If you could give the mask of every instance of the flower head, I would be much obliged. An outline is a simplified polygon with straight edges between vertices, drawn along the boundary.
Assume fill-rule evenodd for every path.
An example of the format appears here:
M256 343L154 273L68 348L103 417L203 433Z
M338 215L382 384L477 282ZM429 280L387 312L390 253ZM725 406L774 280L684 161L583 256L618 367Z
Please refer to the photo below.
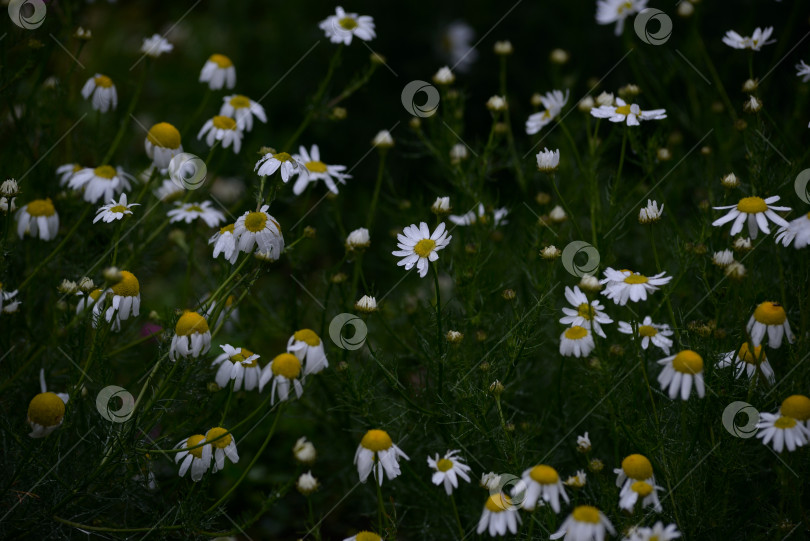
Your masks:
M18 210L16 215L17 221L17 231L18 235L21 239L27 234L33 237L37 237L45 241L53 240L57 236L59 228L59 216L50 198L34 200L25 205Z
M255 249L273 260L278 259L285 246L280 224L271 216L267 213L269 206L264 204L259 211L248 211L238 218L234 226L234 234L239 251L250 253Z
M537 133L561 114L563 108L567 102L569 97L569 90L566 89L565 94L560 90L554 90L540 96L540 102L545 108L543 111L535 113L529 116L525 124L525 130L528 135L532 135Z
M218 90L225 86L229 89L234 89L236 82L236 70L231 60L227 56L220 54L212 54L205 63L199 76L199 82L206 82L211 90Z
M180 133L172 124L165 122L161 122L154 125L150 128L144 141L145 151L148 157L153 160L154 166L161 170L167 169L172 159L177 155L183 152Z
M212 363L212 367L219 365L215 379L220 388L228 387L229 382L233 380L233 391L239 391L242 387L243 381L245 390L250 391L258 386L261 369L258 360L261 356L241 347L236 347L227 344L220 346L224 353L216 357Z
M258 118L261 122L266 123L267 119L264 108L258 103L243 95L232 95L223 97L223 104L220 109L219 115L235 118L238 130L251 131L253 126L253 117Z
M616 23L615 30L615 35L618 36L622 33L625 19L645 9L648 0L598 0L597 7L596 20L598 24L605 25Z
M783 336L787 337L788 343L793 343L795 338L791 330L784 307L780 304L775 302L767 301L759 304L750 318L746 328L751 337L754 346L760 346L767 331L769 347L776 349L780 347Z
M727 31L725 35L722 39L723 43L735 49L749 49L753 51L760 51L762 46L775 43L775 40L768 40L773 32L773 27L767 27L763 29L757 27L752 36L742 36L735 31L731 30Z
M549 537L553 540L562 538L566 541L579 541L604 540L607 532L615 536L615 529L610 521L600 510L595 507L587 505L581 505L576 507L563 523L557 532L556 532Z
M669 390L669 397L673 399L680 394L681 400L687 400L690 396L693 383L699 397L703 398L705 394L705 386L703 378L703 358L697 353L691 350L683 350L675 355L669 356L658 361L664 368L657 378L663 391Z
M279 401L287 401L291 396L290 389L292 388L299 399L303 392L302 378L304 376L301 362L297 356L290 353L283 353L278 355L269 363L263 368L259 381L260 390L272 379L271 396L271 404L275 404L277 396Z
M506 535L507 530L513 534L517 534L518 524L522 522L516 506L512 504L512 499L498 490L490 495L486 500L476 532L480 534L487 530L491 537Z
M151 37L143 39L143 43L141 47L141 52L146 55L156 58L167 52L171 52L174 46L163 37L158 34L153 34Z
M169 355L171 360L175 361L178 357L187 358L197 358L207 353L210 348L211 342L211 334L206 319L196 312L186 311L178 320L175 327L175 334L171 343Z
M398 266L404 266L407 271L416 266L422 279L427 275L428 263L438 259L438 251L444 249L453 237L447 235L445 225L442 221L431 235L427 223L423 222L419 226L413 225L408 226L403 230L403 234L397 234L399 250L391 252L395 256L404 258L397 263Z
M331 193L338 194L336 182L345 184L345 180L351 178L351 176L343 172L347 169L345 165L328 165L321 160L320 153L318 145L313 145L309 151L303 146L299 146L299 153L293 156L294 163L303 164L303 168L299 167L295 167L293 173L298 173L298 178L293 187L293 191L296 195L300 195L309 184L322 180Z
M451 495L454 489L458 487L458 477L470 483L470 479L468 472L472 469L457 455L461 452L457 450L450 450L441 458L439 458L438 452L434 458L427 456L427 462L429 467L434 470L431 481L435 485L439 485L443 484L447 495Z
M87 80L81 91L83 98L91 100L93 109L103 113L113 110L117 107L117 93L116 88L111 79L105 75L97 74Z
M629 126L636 126L640 125L640 121L653 120L657 120L667 118L665 109L641 110L638 104L627 104L622 98L616 98L615 105L601 105L590 110L591 115L597 118L606 118L610 121L616 123L625 123Z
M304 365L304 375L319 373L330 365L329 364L325 353L323 341L310 329L302 329L295 332L289 339L287 345L287 353L293 353Z
M354 36L365 41L370 41L376 37L375 30L375 25L371 16L360 16L356 13L346 13L341 6L335 8L335 14L328 17L319 23L319 28L324 31L325 35L333 43L342 43L349 46Z
M218 115L206 121L198 134L197 139L200 140L206 134L206 143L209 147L213 147L217 141L221 142L223 148L227 148L232 145L234 152L238 154L241 148L243 134L241 128L234 119L226 116Z
M408 456L394 443L386 431L371 428L364 436L359 444L355 455L354 462L358 469L359 478L361 482L365 482L373 470L375 480L382 486L384 473L390 481L402 474L398 462L401 457L409 461Z

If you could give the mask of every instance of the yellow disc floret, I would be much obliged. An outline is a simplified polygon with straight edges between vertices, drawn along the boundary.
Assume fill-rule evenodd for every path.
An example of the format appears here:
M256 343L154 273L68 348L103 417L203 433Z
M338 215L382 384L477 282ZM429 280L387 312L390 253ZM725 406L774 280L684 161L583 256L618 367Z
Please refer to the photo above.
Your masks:
M213 427L205 435L205 440L212 443L210 444L217 448L223 449L231 443L233 437L229 434L225 434L229 431L220 427Z
M781 429L791 429L795 427L798 421L792 417L786 416L781 416L775 421L773 427Z
M651 478L653 474L652 466L649 460L644 456L640 454L631 454L622 461L622 470L628 478L639 480L645 480Z
M765 356L762 352L762 346L756 346L752 355L748 342L742 344L740 348L738 356L742 360L747 363L752 364L760 364L764 359L765 361Z
M236 130L236 121L230 117L218 115L213 117L212 121L215 128L223 130Z
M348 16L341 18L338 22L341 27L346 30L351 30L357 27L358 25L357 21L353 18Z
M556 484L559 480L559 475L555 469L546 465L537 465L530 470L530 477L537 482L541 484Z
M305 166L309 171L317 173L323 173L327 171L327 165L321 161L310 161L305 163Z
M593 317L595 311L592 306L588 303L582 303L577 307L578 316L582 317L587 320L591 320Z
M801 421L805 421L810 419L810 398L803 395L792 395L785 399L782 404L780 411L782 415L788 416Z
M172 124L163 122L153 125L150 129L147 136L147 140L155 146L172 149L176 149L180 147L181 141L181 137L179 132Z
M318 346L321 342L319 337L310 329L302 329L294 333L294 340L299 341L303 341L308 345L312 347Z
M575 325L567 329L564 334L565 338L572 340L578 340L583 338L587 336L588 332L584 327Z
M392 440L386 431L376 429L370 429L364 436L361 441L361 446L374 452L377 452L389 449L393 444Z
M267 215L262 212L251 212L245 217L244 224L246 229L251 232L255 233L264 230L267 220Z
M438 460L436 466L439 471L444 472L451 470L453 467L453 463L450 459L443 458Z
M766 325L782 325L786 320L786 314L784 308L779 303L767 301L758 305L754 313L754 319L757 321Z
M638 284L643 284L648 282L648 278L644 275L638 274L631 274L624 279L625 283L633 285Z
M414 248L414 252L418 255L423 258L428 258L430 254L436 246L436 242L431 239L422 239L416 244Z
M209 332L209 328L205 319L196 312L186 311L179 319L176 325L175 332L177 336L187 336L193 333L198 333L203 334Z
M649 495L653 490L653 486L643 481L636 481L630 486L631 490L635 492L641 496L641 497L645 497Z
M498 513L502 512L510 508L511 504L511 499L506 495L502 493L497 493L489 496L487 500L485 505L486 509L491 512Z
M744 213L752 214L765 212L767 209L767 205L763 199L759 197L745 197L740 200L737 205L737 210Z
M95 85L104 88L109 88L113 87L113 83L111 79L107 76L103 75L97 75L94 79Z
M220 68L224 69L233 66L232 62L227 56L220 54L214 54L209 57L209 61L213 62Z
M630 104L626 104L624 105L616 108L616 114L623 115L629 115L631 112L631 106Z
M130 272L121 270L122 279L118 283L112 286L112 290L115 295L124 296L129 296L134 297L139 295L139 282L135 276L135 275Z
M252 367L257 365L257 358L247 362L245 361L254 355L253 352L244 348L240 348L240 352L230 357L230 361L234 363L242 363L243 366L248 367Z
M355 537L356 541L382 541L382 537L372 532L366 531L360 531Z
M29 202L27 206L27 213L31 216L51 216L55 213L55 209L50 198L45 199L39 199Z
M301 362L295 355L287 353L282 353L274 358L271 365L272 374L276 376L281 376L291 380L299 376L301 369Z
M573 518L578 522L597 524L600 522L600 514L598 509L592 506L584 505L576 507L572 513Z
M186 448L194 447L201 444L205 438L203 435L197 434L188 438L186 444ZM197 458L202 458L203 445L194 449L189 449L190 454Z
M236 109L245 108L249 108L251 104L250 99L245 96L241 95L234 95L229 101L231 106Z
M697 374L703 372L703 360L701 356L692 350L683 350L676 355L672 362L673 369L679 372L687 374Z
M657 329L650 325L640 325L638 331L640 336L645 337L655 337L658 333Z
M65 411L65 404L59 396L51 392L39 393L31 400L28 410L28 420L44 427L50 427L59 425L64 417Z
M94 169L94 176L101 178L108 179L108 180L113 178L117 175L117 171L112 166L106 165L102 165Z

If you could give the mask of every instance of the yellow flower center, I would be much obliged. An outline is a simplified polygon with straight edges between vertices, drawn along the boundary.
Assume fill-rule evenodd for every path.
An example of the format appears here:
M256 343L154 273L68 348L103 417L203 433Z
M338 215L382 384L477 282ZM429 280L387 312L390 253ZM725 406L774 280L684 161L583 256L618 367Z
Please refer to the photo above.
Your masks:
M773 302L763 302L755 309L754 316L755 320L766 325L782 325L786 320L786 314L784 309L780 304Z
M638 480L643 480L651 478L653 474L652 466L649 460L645 456L638 454L633 454L626 457L622 462L622 469L627 477Z
M246 217L244 223L247 230L255 233L264 230L267 220L267 215L262 212L250 212Z
M95 289L94 291L90 292L90 297L95 301L97 301L101 295L103 291L99 288L100 289Z
M130 272L121 270L122 279L112 287L113 293L120 296L139 296L139 282L135 276L135 275Z
M511 499L506 495L502 493L497 493L489 496L487 500L485 505L486 509L491 512L498 513L502 512L508 509L511 505Z
M679 372L687 374L697 374L702 372L703 368L703 360L701 356L692 350L683 350L676 355L672 362L673 369Z
M530 477L537 482L541 484L556 484L559 480L558 472L552 467L545 465L537 465L530 470Z
M442 472L450 471L453 467L453 462L450 460L445 458L441 458L437 463L437 469Z
M148 133L147 140L154 145L164 148L175 149L179 148L181 143L181 137L179 132L171 123L161 122L151 127Z
M176 325L175 332L177 336L187 336L193 333L198 333L203 334L209 332L209 328L205 319L196 312L186 311L179 319Z
M618 14L622 14L624 11L632 9L633 5L632 2L628 1L618 6L617 11Z
M224 69L233 66L232 62L227 56L220 54L214 54L209 57L209 61L215 63L219 68Z
M257 365L257 358L247 362L244 361L249 358L255 354L251 351L244 348L240 348L240 353L234 355L229 358L233 363L240 363L246 367L253 367Z
M786 416L782 416L774 422L774 427L781 429L790 429L795 427L797 423L796 419Z
M649 495L653 492L653 486L643 481L635 481L631 486L631 490L635 492L641 496L641 497L645 497Z
M616 108L616 114L625 115L629 115L631 111L631 105L629 104L625 104L627 105L621 106Z
M203 213L204 211L201 206L194 204L191 205L186 208L187 213L188 212L192 212Z
M575 508L572 514L573 518L578 522L582 522L594 524L598 524L600 521L599 510L593 506L583 505Z
M198 445L205 439L203 435L197 434L189 437L186 443L186 448L194 447ZM202 458L203 447L202 446L195 449L190 449L188 452L197 458Z
M579 316L587 320L591 320L594 313L593 309L589 303L583 303L579 305L577 310Z
M759 197L745 197L740 200L737 205L737 210L741 212L751 214L765 212L767 209L767 205L763 199Z
M638 331L640 336L645 337L655 337L658 333L657 329L650 325L640 325Z
M94 78L95 85L100 87L107 88L113 87L113 83L111 79L107 76L103 75L99 75Z
M295 355L287 353L282 353L274 358L272 362L272 371L275 376L281 376L291 380L299 376L301 369L301 364L299 360Z
M394 444L387 432L377 429L370 429L364 436L361 441L361 446L373 452L377 452L389 449Z
M101 178L108 179L108 180L113 178L117 175L117 171L112 166L106 165L105 165L94 168L94 176Z
M319 337L312 330L308 329L302 329L294 333L294 340L299 341L303 341L308 345L312 347L318 346L321 342Z
M233 437L229 434L225 434L229 431L220 427L214 427L207 432L205 436L206 441L210 442L215 448L223 449L231 443Z
M220 234L230 233L233 234L234 232L234 228L235 224L230 224L225 226L220 229Z
M236 121L230 117L218 115L213 117L213 126L218 129L227 130L236 130Z
M243 95L234 95L230 100L230 105L236 109L243 108L250 108L250 99Z
M360 531L355 537L356 541L382 541L382 537L372 532L366 531Z
M31 216L51 216L55 214L55 209L50 198L45 199L39 199L31 201L27 206L27 213Z
M761 361L765 360L765 356L761 353L762 349L762 346L755 346L753 354L750 350L748 343L743 343L740 349L739 354L740 359L747 363L752 364L760 364Z
M129 212L129 210L126 206L122 205L115 205L109 209L110 212L115 213L125 213Z
M631 274L624 279L624 282L631 285L638 284L643 284L648 282L648 278L644 275L638 274Z
M565 338L573 340L578 340L584 338L588 333L587 329L583 327L579 326L573 326L566 330L564 334Z
M64 416L65 412L65 404L59 396L51 392L39 393L31 400L28 410L28 419L32 422L45 427L51 427L59 424Z
M780 411L784 415L803 421L810 419L810 398L803 395L792 395L783 401Z
M428 257L435 247L436 245L435 241L431 239L422 239L416 244L414 248L414 252L418 255L423 258L428 258Z
M357 27L358 25L357 21L353 17L347 17L340 18L339 23L342 28L346 30L351 30Z
M273 158L281 162L285 162L292 161L292 158L290 154L286 152L281 152L279 153L273 154Z
M310 171L317 173L323 173L327 171L327 165L320 161L310 161L305 163L306 168Z

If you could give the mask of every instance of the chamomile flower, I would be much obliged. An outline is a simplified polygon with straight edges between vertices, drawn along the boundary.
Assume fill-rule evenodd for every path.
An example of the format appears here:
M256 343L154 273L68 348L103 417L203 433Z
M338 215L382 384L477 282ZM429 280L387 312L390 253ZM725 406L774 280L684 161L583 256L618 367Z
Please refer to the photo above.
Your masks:
M238 463L239 457L233 435L225 429L221 427L215 427L208 430L205 436L205 441L210 443L213 449L213 463L212 474L224 468L226 456L233 464Z
M177 199L186 193L181 184L177 183L170 179L164 179L159 187L153 191L154 196L164 202L170 202Z
M148 38L143 38L143 42L140 50L144 54L151 57L156 58L160 56L164 53L171 52L173 49L173 45L160 35L156 33Z
M170 219L170 223L182 221L188 224L197 219L201 219L210 227L216 227L221 223L225 221L225 217L222 212L212 207L211 201L204 201L200 203L176 203L176 208L168 211L167 215Z
M603 25L607 25L616 23L615 30L615 35L618 36L622 34L625 19L645 9L648 0L599 0L597 4L596 23Z
M370 237L368 229L362 227L350 232L347 237L344 244L348 251L361 251L370 246Z
M795 249L799 249L807 247L810 243L810 213L809 213L789 222L788 225L780 227L775 237L777 243L781 242L786 247L793 243Z
M271 216L267 212L269 205L263 205L259 211L248 211L238 218L234 225L234 233L239 251L250 253L256 247L258 251L268 254L277 260L284 249L284 240L279 223Z
M560 337L560 345L559 350L561 355L565 356L584 357L588 356L595 347L594 339L589 329L578 325L573 325L564 331Z
M641 509L649 506L653 507L655 512L660 513L663 509L657 494L661 487L642 481L636 481L625 486L620 493L619 507L627 511L632 512L639 499L641 499Z
M319 149L317 145L313 145L308 153L304 146L299 146L299 153L293 156L294 161L304 165L304 169L298 168L297 171L299 175L293 187L293 191L295 195L300 195L305 189L310 182L315 182L322 179L330 192L337 194L338 190L335 181L345 185L345 179L351 178L351 176L342 172L347 168L343 165L328 165L321 161Z
M99 288L97 288L86 293L81 291L77 292L76 296L80 298L77 304L76 313L79 314L94 305L98 300L102 298L103 290Z
M53 240L57 236L59 228L59 216L50 198L34 200L25 205L18 210L16 215L18 236L22 239L27 234L33 237L46 241Z
M577 436L577 450L582 453L588 453L591 449L591 442L589 438L589 433L586 431L584 435L580 436Z
M582 505L576 507L563 523L558 531L551 535L549 539L554 540L562 538L566 541L603 541L608 531L612 536L616 533L614 527L610 521L600 510L595 507L587 505Z
M714 221L712 225L718 227L733 221L732 227L729 233L732 237L742 231L746 219L749 233L751 239L756 239L759 229L766 234L770 233L768 220L780 226L788 226L788 222L778 215L775 211L790 211L789 207L772 206L781 196L772 196L764 199L760 197L753 196L742 198L736 205L712 207L716 210L730 210L726 215Z
M563 483L564 485L576 488L580 488L584 487L587 481L587 476L584 470L578 470L575 475L568 477Z
M641 339L641 346L645 351L651 344L661 349L665 354L669 355L673 342L669 337L674 334L668 324L655 324L650 316L646 316L638 327L638 334ZM624 334L633 335L633 327L629 322L620 321L618 325L618 331Z
M477 211L471 210L462 215L449 215L448 220L455 225L462 226L468 226L477 223L488 223L490 218L483 203L479 203ZM493 211L492 216L493 225L496 227L499 225L509 223L505 218L509 213L508 209L502 207Z
M121 270L121 280L105 291L103 295L112 295L112 302L109 308L105 312L105 318L107 322L111 322L114 314L119 321L127 320L131 316L139 316L140 300L139 280L129 271ZM96 302L93 308L94 317L99 317L104 303L100 302Z
M279 401L287 401L290 397L290 387L292 387L299 399L303 392L302 380L298 378L303 377L301 361L295 355L288 353L283 353L278 355L269 363L263 368L259 381L259 386L261 390L272 378L271 397L271 404L275 404L277 396Z
M542 172L551 172L556 171L559 166L560 158L559 149L551 151L546 148L536 155L538 170Z
M150 128L144 141L145 151L148 157L153 160L153 165L161 170L166 170L174 157L183 152L180 133L172 124L165 122L161 122L154 125Z
M205 63L199 76L199 82L206 82L211 90L217 90L222 89L224 85L229 89L234 89L236 82L236 70L231 60L227 56L220 54L212 54Z
M295 332L289 339L287 345L287 352L295 355L304 365L304 375L319 373L329 365L324 349L323 340L310 329L302 329Z
M0 282L0 311L4 313L11 313L15 312L20 304L20 300L14 300L18 293L18 290L5 290L2 282Z
M378 308L376 298L368 295L363 295L355 304L355 309L363 313L368 314L375 312Z
M223 104L220 109L220 115L235 118L239 130L251 131L253 126L253 118L254 116L263 123L268 122L264 108L258 103L243 95L231 95L223 98Z
M61 426L65 412L65 406L69 399L68 393L58 393L48 392L45 380L44 369L40 369L40 383L41 393L35 396L29 404L27 420L33 431L28 435L33 438L41 438L48 435Z
M308 441L306 437L301 437L296 442L293 448L293 453L296 460L304 464L313 464L317 456L317 452L312 442Z
M450 450L441 458L436 454L435 458L427 457L428 466L434 470L431 480L434 485L439 485L443 484L447 495L451 495L454 489L458 487L458 477L463 478L466 482L470 482L470 478L468 472L472 469L458 456L459 450Z
M213 452L211 443L206 443L205 435L195 434L179 442L175 447L185 449L175 454L175 462L180 463L179 476L183 477L188 470L191 469L191 479L195 482L200 481L205 473L211 466Z
M606 336L600 324L606 324L613 323L613 320L604 313L604 307L598 300L590 301L577 285L572 289L566 285L565 292L565 298L575 309L565 307L561 308L565 316L558 321L563 324L578 326L593 330L596 334L604 338Z
M73 174L68 184L71 189L78 190L83 190L83 197L86 202L95 203L99 201L109 201L123 192L131 189L130 180L134 180L132 176L126 173L120 168L115 168L109 165L103 165L95 168L85 168Z
M761 346L755 346L753 353L747 342L744 342L738 350L729 352L722 355L718 363L718 368L735 367L735 377L739 378L745 373L749 379L754 378L759 370L770 384L775 384L775 374Z
M394 442L386 431L378 429L370 429L363 437L356 451L353 463L357 466L360 481L364 483L373 471L375 479L381 487L385 475L389 480L393 480L401 474L399 458L410 459Z
M195 312L189 311L185 311L178 320L175 327L175 333L171 343L169 354L171 360L176 361L178 357L185 358L197 358L209 351L211 343L211 334L206 319Z
M521 506L524 509L531 511L535 509L540 498L544 501L549 504L555 513L560 513L560 495L566 502L570 502L556 469L546 465L538 465L526 470L522 473L522 480L525 485L525 492ZM513 490L513 498L519 492L518 487Z
M724 268L728 266L734 262L733 252L727 249L713 253L712 261L714 264L722 268Z
M206 143L209 147L213 147L216 141L221 141L223 148L227 148L232 145L234 152L238 154L241 148L242 138L243 134L235 119L225 116L217 115L207 121L198 134L197 140L203 139L203 135L206 135Z
M123 219L125 216L133 214L132 207L140 205L137 203L127 204L127 195L123 192L118 201L111 199L109 203L100 207L97 211L97 214L92 223L96 223L102 219L105 223L110 223L114 221Z
M383 541L383 538L379 535L375 533L368 531L359 531L356 535L344 539L343 541Z
M763 29L757 27L751 37L743 36L732 30L727 31L725 35L722 39L723 43L735 49L749 49L753 51L760 51L762 46L775 43L775 40L767 40L773 34L773 27L767 27Z
M266 152L259 160L253 169L257 172L259 176L269 176L278 171L284 183L288 182L293 175L298 174L299 178L298 182L302 182L300 177L307 177L309 174L309 169L301 162L286 152Z
M663 213L664 206L662 204L659 209L657 201L648 200L646 207L640 208L638 219L640 223L645 225L658 222L660 220Z
M60 186L64 186L68 184L74 174L83 169L81 165L77 163L72 163L66 164L60 166L56 169L56 173L59 177L59 182Z
M674 399L679 393L682 400L687 400L690 396L693 383L699 398L703 398L705 394L705 387L703 377L703 360L701 356L692 350L683 350L676 354L657 361L664 368L657 378L663 391L669 390L669 398Z
M215 259L221 254L233 265L236 261L238 256L239 250L237 250L234 232L235 224L228 224L222 228L209 239L208 244L214 244L213 258Z
M651 527L637 527L635 530L625 541L672 541L682 536L677 529L676 523L665 526L660 520Z
M565 94L560 90L554 90L545 94L540 97L540 101L545 108L545 110L533 114L529 116L525 124L526 134L532 135L537 133L561 114L562 109L568 101L570 91L566 89Z
M652 465L646 457L640 454L632 454L625 457L621 463L621 467L613 470L617 475L616 486L623 489L636 481L644 481L651 485L655 484Z
M91 99L93 109L103 113L113 110L117 107L117 93L116 88L112 81L107 75L97 74L87 80L81 91L82 96L86 99Z
M615 105L604 105L590 110L591 115L597 118L607 118L610 122L619 123L625 123L629 126L636 126L640 125L640 121L657 120L667 118L666 109L653 109L644 111L636 104L627 104L622 98L615 98Z
M797 76L802 78L802 82L806 82L810 81L810 66L806 64L802 59L800 62L794 66L797 70Z
M769 347L776 349L781 346L783 336L786 336L788 343L793 343L795 338L792 332L784 309L779 303L767 301L759 304L750 318L746 328L751 337L753 344L755 347L760 345L767 331Z
M212 367L219 365L215 378L216 383L222 388L227 387L229 381L233 380L233 391L239 391L242 387L243 381L246 392L252 390L258 386L261 373L261 368L258 363L259 355L241 347L236 347L226 344L219 347L225 352L216 357L212 363Z
M785 447L791 452L802 446L807 445L810 440L810 429L804 424L810 417L810 399L802 395L793 395L784 400L779 410L775 415L765 412L760 412L760 418L756 428L761 429L757 434L757 438L762 438L764 446L771 443L776 452L781 453Z
M506 535L507 530L513 534L517 533L518 526L521 522L521 518L518 513L517 507L513 505L510 497L501 492L497 492L490 495L486 501L477 528L476 532L480 534L487 530L491 537Z
M319 28L324 31L325 35L333 43L341 43L346 45L350 45L354 36L365 41L370 41L376 37L375 30L375 25L371 16L360 16L356 13L346 13L341 6L335 8L335 14L328 17L319 23Z
M665 271L650 277L628 270L618 270L608 267L604 272L605 278L599 282L606 287L601 293L619 305L626 305L628 301L636 302L647 299L647 294L657 291L659 287L668 283L672 280L672 276L665 276Z
M404 228L403 233L397 235L399 250L392 252L392 255L403 258L398 262L396 266L404 266L407 271L416 266L419 272L420 277L424 278L427 274L429 263L438 259L438 251L444 249L452 238L452 236L448 236L444 222L440 223L431 235L426 222L421 222L419 226L411 225Z

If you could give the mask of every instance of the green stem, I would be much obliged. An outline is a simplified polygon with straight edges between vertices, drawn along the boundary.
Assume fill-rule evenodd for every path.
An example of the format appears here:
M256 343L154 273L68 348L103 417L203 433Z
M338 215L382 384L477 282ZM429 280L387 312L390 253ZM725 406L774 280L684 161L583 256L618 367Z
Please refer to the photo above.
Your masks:
M376 486L378 505L378 530L380 536L383 532L383 524L384 506L381 489L381 483L375 477L374 481Z
M439 369L438 390L440 397L443 393L444 357L443 347L441 311L441 299L437 265L434 262L431 266L433 271L436 296L437 333L437 348L439 352Z
M619 164L616 177L614 183L612 187L611 196L611 205L612 207L615 201L615 196L618 191L618 187L620 182L625 158L625 154L627 138L627 127L625 124L623 133Z
M107 153L102 160L100 165L107 165L120 144L126 131L133 113L141 94L145 82L148 64L148 58L145 64L141 71L135 92L117 133Z
M456 503L452 492L450 495L450 499L454 515L459 531L460 539L464 539L465 535L464 529L461 522Z
M366 228L371 230L375 214L380 192L383 176L385 165L386 156L387 154L386 150L381 150L380 153L380 161L379 161L377 177L371 203L370 210L367 219Z

